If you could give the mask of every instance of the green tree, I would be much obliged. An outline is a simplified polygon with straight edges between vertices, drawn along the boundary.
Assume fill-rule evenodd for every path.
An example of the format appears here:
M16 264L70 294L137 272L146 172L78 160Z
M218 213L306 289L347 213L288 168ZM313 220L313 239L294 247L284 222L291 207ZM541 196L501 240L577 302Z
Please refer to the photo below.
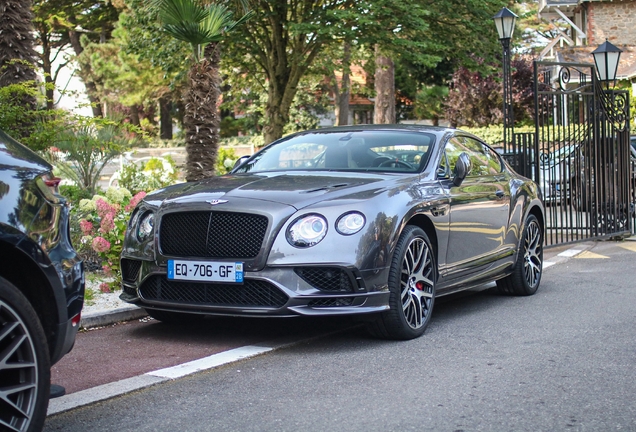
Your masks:
M348 7L355 5L355 1L341 0L308 0L304 1L278 0L249 0L250 8L259 12L231 36L232 47L229 59L236 68L237 73L250 75L256 87L266 90L267 98L264 115L263 135L266 145L282 136L285 126L290 121L290 109L293 104L301 79L308 71L319 54L328 46L334 42L334 32L341 32L342 15L352 13Z
M414 111L416 118L420 119L431 120L435 126L439 126L439 120L444 117L445 108L444 103L449 93L448 87L444 86L437 86L425 86L420 90L418 91L415 102Z
M115 111L126 118L133 125L142 126L145 131L154 134L155 117L157 101L170 92L169 86L170 78L158 67L152 65L149 60L141 60L139 56L133 53L127 52L126 47L130 45L128 30L117 23L111 40L104 43L88 43L78 58L79 64L90 64L91 80L96 83L97 94L104 106L108 107L109 116L113 118Z
M70 41L68 36L68 32L63 30L65 27L60 22L64 20L60 17L60 12L63 8L62 0L35 0L33 3L33 24L35 31L35 35L36 43L40 51L38 54L39 59L38 64L42 70L46 87L46 107L50 110L54 109L55 104L54 97L54 91L61 72L66 67L70 64L70 57L64 53L70 46Z
M66 0L34 0L34 21L37 38L37 44L41 47L40 62L47 83L56 84L59 74L59 70L71 62L74 58L68 55L54 71L53 63L66 55L68 47L72 48L73 53L78 57L83 51L85 45L91 42L105 42L109 40L114 26L118 19L118 11L111 1L78 0L70 2ZM86 88L87 95L91 103L94 116L100 117L104 115L99 97L97 88L100 83L94 81L90 64L81 64L77 71ZM47 93L48 107L53 108L53 87L51 84Z
M0 10L0 88L23 83L34 83L36 79L35 65L37 56L34 46L31 6L31 0L1 2ZM34 110L36 106L36 100L30 92L14 92L12 97L14 104L26 110ZM15 120L25 128L29 128L25 118ZM24 129L16 138L27 135Z
M452 64L454 68L463 65L471 67L477 66L471 57L474 52L479 52L483 58L493 59L498 51L498 41L491 17L505 2L498 0L448 0L440 2L423 2L419 0L369 0L357 4L362 11L360 25L363 30L363 40L367 45L374 46L376 54L375 107L376 122L395 122L394 110L395 104L394 76L395 64L410 64L423 69L434 69L440 64Z
M152 0L153 6L158 9L160 18L165 31L175 38L190 43L192 50L192 65L188 74L188 89L185 94L184 101L185 111L184 122L187 158L186 163L186 180L194 181L215 175L219 135L220 118L218 110L218 103L220 95L220 48L219 43L224 39L224 35L250 18L251 13L247 13L237 20L233 20L231 11L223 4L211 4L204 6L194 0Z
M157 9L147 7L147 0L125 0L125 12L120 14L119 25L125 32L125 42L122 47L126 54L135 56L140 63L149 64L151 68L163 71L161 80L167 87L159 97L160 138L165 139L172 139L172 127L174 114L180 114L175 117L182 124L183 119L182 110L177 108L182 106L180 97L187 82L187 71L189 67L190 48L186 42L176 39L163 31Z

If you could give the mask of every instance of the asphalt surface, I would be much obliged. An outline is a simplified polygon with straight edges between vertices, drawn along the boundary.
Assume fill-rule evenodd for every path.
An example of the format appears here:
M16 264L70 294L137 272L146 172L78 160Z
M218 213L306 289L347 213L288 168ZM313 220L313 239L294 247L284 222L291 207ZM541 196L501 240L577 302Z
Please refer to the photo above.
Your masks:
M545 269L541 289L534 297L520 298L498 296L488 289L438 301L430 327L421 339L399 343L374 340L348 323L327 320L290 325L287 321L213 320L202 327L172 328L153 321L123 324L81 334L72 355L78 356L59 378L77 375L93 378L99 368L118 371L131 367L128 376L209 354L286 335L288 348L179 379L162 380L160 384L99 403L48 417L46 430L419 430L636 430L635 392L636 362L634 301L636 297L636 242L601 242L547 250L547 262L559 264ZM85 387L81 378L77 384L58 382L71 390ZM106 381L122 378L114 372ZM307 342L308 336L327 335Z

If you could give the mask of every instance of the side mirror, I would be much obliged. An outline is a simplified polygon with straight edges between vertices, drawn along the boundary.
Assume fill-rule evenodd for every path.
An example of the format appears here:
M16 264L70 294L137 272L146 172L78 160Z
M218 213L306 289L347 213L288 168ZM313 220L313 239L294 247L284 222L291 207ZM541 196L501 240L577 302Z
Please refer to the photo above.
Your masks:
M244 155L237 159L233 167L232 171L233 171L242 165L246 160L250 158L250 155Z
M467 154L464 152L461 153L456 162L454 170L453 184L456 186L460 186L463 181L471 170L471 163L469 158Z

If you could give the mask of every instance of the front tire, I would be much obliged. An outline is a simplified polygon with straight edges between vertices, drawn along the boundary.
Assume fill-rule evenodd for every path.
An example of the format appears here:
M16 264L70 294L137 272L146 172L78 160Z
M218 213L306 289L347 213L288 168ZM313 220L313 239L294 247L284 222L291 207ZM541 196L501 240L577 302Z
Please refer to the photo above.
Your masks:
M47 341L38 316L25 296L10 282L0 276L0 430L23 431L39 431L43 428L50 394L50 361Z
M389 273L388 284L390 292L389 303L390 309L379 316L366 327L373 336L388 339L408 340L422 335L430 321L435 299L435 286L437 274L436 262L431 243L426 233L417 226L407 226L400 236L396 248Z
M497 288L502 294L524 296L533 295L537 290L541 281L543 258L543 233L538 220L534 215L529 215L526 221L525 228L515 264L513 273L506 277L497 281Z

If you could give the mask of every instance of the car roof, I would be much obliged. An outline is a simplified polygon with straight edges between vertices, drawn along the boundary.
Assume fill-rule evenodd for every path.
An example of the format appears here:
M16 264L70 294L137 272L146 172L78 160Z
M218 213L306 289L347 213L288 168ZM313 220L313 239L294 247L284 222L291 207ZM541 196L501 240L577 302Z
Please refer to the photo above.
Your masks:
M404 131L425 132L438 134L443 133L457 131L459 130L446 127L422 125L404 124L363 124L359 125L353 125L337 126L310 130L298 132L297 134L310 133L324 133L358 131L372 131L376 130L387 131Z

